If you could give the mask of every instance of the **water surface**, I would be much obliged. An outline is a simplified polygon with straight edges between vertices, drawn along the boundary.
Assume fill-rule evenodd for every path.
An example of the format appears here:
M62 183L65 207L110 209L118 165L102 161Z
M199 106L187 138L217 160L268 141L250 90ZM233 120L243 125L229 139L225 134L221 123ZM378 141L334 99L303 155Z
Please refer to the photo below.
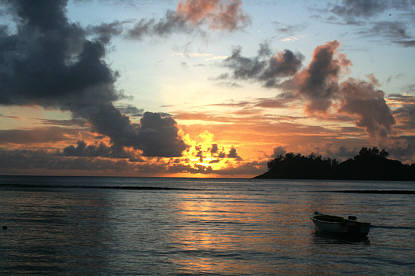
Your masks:
M22 177L2 176L0 182L0 224L9 228L0 232L0 272L10 274L118 274L151 275L179 274L268 275L282 274L297 275L338 275L347 273L377 275L415 275L415 195L395 194L358 194L338 193L334 191L352 189L415 190L415 183L410 182L275 180L221 179L64 177ZM315 210L337 215L357 215L359 220L371 222L373 226L367 240L357 242L315 234L310 217ZM121 186L127 189L114 189ZM96 187L112 187L106 189Z

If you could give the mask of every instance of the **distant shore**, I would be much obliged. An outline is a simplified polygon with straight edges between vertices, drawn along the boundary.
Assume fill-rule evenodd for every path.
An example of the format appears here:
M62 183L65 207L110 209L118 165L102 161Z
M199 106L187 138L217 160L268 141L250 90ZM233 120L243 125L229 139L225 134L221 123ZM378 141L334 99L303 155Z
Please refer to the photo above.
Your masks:
M379 151L376 147L372 148L367 148L363 147L355 157L339 163L336 159L326 158L313 154L306 156L299 154L289 153L280 155L267 163L269 171L255 177L257 179L313 179L336 180L372 180L395 181L415 181L415 164L404 164L400 161L386 158L389 154L384 150Z

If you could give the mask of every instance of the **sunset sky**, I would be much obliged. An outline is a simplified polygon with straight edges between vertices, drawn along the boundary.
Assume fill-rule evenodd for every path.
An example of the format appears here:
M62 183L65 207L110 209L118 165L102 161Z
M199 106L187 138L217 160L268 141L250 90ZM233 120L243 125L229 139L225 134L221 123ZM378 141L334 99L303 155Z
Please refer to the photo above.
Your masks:
M363 146L376 146L386 149L392 158L408 163L415 161L415 0L293 1L216 0L66 1L44 0L40 1L1 1L0 14L0 174L221 177L251 177L266 171L266 162L276 155L286 152L306 154L315 153L342 160L352 157Z

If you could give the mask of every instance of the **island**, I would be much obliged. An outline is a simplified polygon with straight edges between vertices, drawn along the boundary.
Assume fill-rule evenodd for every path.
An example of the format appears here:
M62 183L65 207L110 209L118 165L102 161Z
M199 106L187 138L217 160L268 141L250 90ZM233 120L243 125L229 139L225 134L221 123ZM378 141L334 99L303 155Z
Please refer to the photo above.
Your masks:
M290 153L282 154L267 163L268 171L256 177L258 179L311 179L356 180L415 180L415 164L404 164L400 161L387 158L389 154L385 149L380 150L376 147L371 148L363 147L356 156L350 159L340 162L335 159L328 158L324 158L320 155L312 154L306 156L299 154Z

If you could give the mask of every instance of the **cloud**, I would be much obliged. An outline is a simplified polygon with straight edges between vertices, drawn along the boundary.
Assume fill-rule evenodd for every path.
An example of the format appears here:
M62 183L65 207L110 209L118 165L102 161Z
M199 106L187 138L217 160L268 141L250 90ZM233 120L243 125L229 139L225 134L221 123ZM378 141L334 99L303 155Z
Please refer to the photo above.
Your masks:
M414 4L413 0L401 0L397 1L393 0L343 0L334 5L329 3L327 11L333 14L327 18L327 22L337 24L357 25L361 26L356 32L364 37L377 38L383 42L387 39L391 42L404 47L414 47L414 37L408 34L411 25L410 22L413 21L414 8ZM389 17L389 22L383 19ZM378 20L382 18L382 22Z
M13 144L24 145L32 143L36 144L39 143L53 143L70 140L71 136L75 136L78 132L78 130L58 127L43 127L41 128L36 128L28 130L13 129L7 130L0 130L0 144Z
M235 148L232 147L229 152L227 156L229 158L233 158L237 160L242 160L242 159L238 154Z
M87 40L86 31L77 24L69 22L65 15L66 1L43 1L35 3L31 1L12 1L7 3L8 10L14 15L17 33L9 35L3 31L1 32L0 55L6 57L0 60L0 84L2 91L0 98L0 105L38 105L48 108L54 108L71 111L75 119L81 118L89 121L95 131L110 137L116 147L129 146L143 150L144 154L150 156L179 156L186 145L178 138L176 125L172 117L151 113L144 114L140 126L132 124L128 116L122 114L119 109L114 107L113 102L122 98L122 94L116 90L114 86L118 73L111 70L104 60L106 54L105 43L108 39ZM112 33L120 23L114 23L95 30L98 33ZM148 123L154 123L153 127Z
M124 22L117 21L113 21L115 22L107 23L103 23L99 25L89 26L87 28L87 32L88 34L92 34L98 36L98 40L102 41L104 44L109 43L113 36L119 36L123 31L123 25L129 21L122 21Z
M187 22L185 18L175 12L168 10L163 18L162 18L157 21L154 19L142 19L131 28L128 32L126 36L131 39L142 39L146 35L165 37L173 33L178 32L189 33L195 30L191 27L190 27Z
M141 120L141 125L139 133L139 148L143 150L143 155L146 156L167 156L165 157L181 156L181 152L187 147L178 134L178 129L175 120L170 116L166 114L154 113L146 112Z
M399 107L394 110L393 114L395 118L398 122L398 127L403 130L415 130L415 96L402 95L398 94L390 95L388 99L396 103Z
M293 92L303 97L307 100L306 111L310 113L317 112L327 112L338 90L338 83L339 75L342 70L346 70L351 63L345 56L337 52L339 45L339 41L332 41L315 48L311 61L308 67L297 74L291 80L286 83L287 87L290 87Z
M358 33L367 37L381 37L390 39L397 42L400 41L405 41L411 37L408 33L406 24L402 22L394 21L380 21L372 23L371 22L371 26L360 31Z
M117 148L113 146L108 146L101 142L101 143L93 145L87 145L84 141L80 140L82 141L78 141L76 146L71 145L63 149L63 155L67 156L88 157L97 157L120 158L125 158L129 157L128 153L123 150L124 149Z
M391 133L391 127L395 122L390 109L385 102L383 91L375 89L373 83L376 79L373 74L369 75L371 79L372 83L352 79L339 83L339 76L342 71L347 71L351 63L343 54L337 52L339 44L336 40L317 47L314 51L312 59L308 67L294 76L290 83L292 91L306 99L306 111L313 115L314 112L323 113L328 113L330 107L334 107L340 112L356 117L356 126L365 128L368 133L371 137L384 138Z
M204 32L198 27L206 23L210 29L215 29L225 31L232 31L243 28L250 23L249 16L244 13L242 9L242 2L239 0L179 0L176 11L168 10L164 17L157 20L153 18L151 19L142 19L135 24L132 28L128 30L126 37L132 39L141 39L147 35L153 36L166 37L174 33L191 33L196 31L202 33Z
M260 82L266 87L274 87L279 85L279 79L293 75L300 69L303 57L300 53L294 53L289 50L285 50L273 55L271 53L268 44L261 44L257 56L252 58L244 57L241 54L241 48L239 47L233 50L232 55L225 59L223 63L224 66L232 70L232 77L235 79L252 80Z
M290 25L284 24L280 22L276 21L274 21L275 28L278 33L282 33L286 35L293 36L295 36L297 32L304 30L307 27L304 25Z
M144 111L143 109L139 109L136 107L128 104L126 105L119 105L115 107L123 114L124 114L128 115L130 117L139 117L143 116Z
M252 176L258 175L265 172L266 170L266 162L259 162L255 161L253 162L247 162L242 164L238 166L225 168L224 169L214 170L213 173L220 175L227 175L225 176L232 175L254 175Z
M85 127L86 125L86 121L83 119L81 118L77 118L79 119L60 120L52 119L40 119L40 120L44 125L63 126L67 127L76 126Z
M209 28L223 30L231 31L245 27L250 21L249 16L242 11L242 1L238 0L180 0L177 6L177 14L183 17L188 22L195 26L199 25L205 22L209 23Z
M378 14L386 10L388 6L387 1L379 0L344 0L334 6L329 10L333 13L346 19L351 20L356 18L365 18L373 16Z
M400 45L404 47L415 47L415 39L411 39L413 40L404 40L392 41L395 43Z
M68 158L55 153L51 153L46 151L36 150L8 150L0 148L0 171L4 173L18 172L21 173L25 171L30 173L34 171L45 172L56 170L62 170L67 171L76 170L87 171L91 174L91 171L99 171L110 170L116 172L123 171L131 167L126 160L119 160L115 161L106 159L90 158Z
M234 78L251 79L258 81L265 81L265 86L274 86L284 91L274 98L257 99L256 107L273 108L286 107L287 103L298 100L303 101L306 113L320 119L333 120L354 120L357 126L365 129L372 138L384 138L391 133L392 127L395 123L392 113L384 98L384 92L374 88L380 84L373 74L368 74L369 82L352 79L341 82L340 78L344 72L348 72L351 62L346 56L338 51L340 44L335 40L316 47L313 53L311 61L306 68L300 69L301 62L295 66L282 67L293 69L282 72L287 72L285 81L278 82L279 71L274 69L279 67L270 66L263 57L270 57L269 47L265 44L261 45L258 55L254 58L245 58L240 55L240 48L234 50L232 55L226 61L225 65L232 69ZM341 113L339 115L332 112Z
M342 112L359 117L358 118L355 125L365 128L371 137L376 137L385 138L391 131L391 127L396 123L390 109L386 103L384 97L384 92L374 88L373 84L364 81L360 81L352 79L349 79L340 85L340 92L341 96L339 112Z

